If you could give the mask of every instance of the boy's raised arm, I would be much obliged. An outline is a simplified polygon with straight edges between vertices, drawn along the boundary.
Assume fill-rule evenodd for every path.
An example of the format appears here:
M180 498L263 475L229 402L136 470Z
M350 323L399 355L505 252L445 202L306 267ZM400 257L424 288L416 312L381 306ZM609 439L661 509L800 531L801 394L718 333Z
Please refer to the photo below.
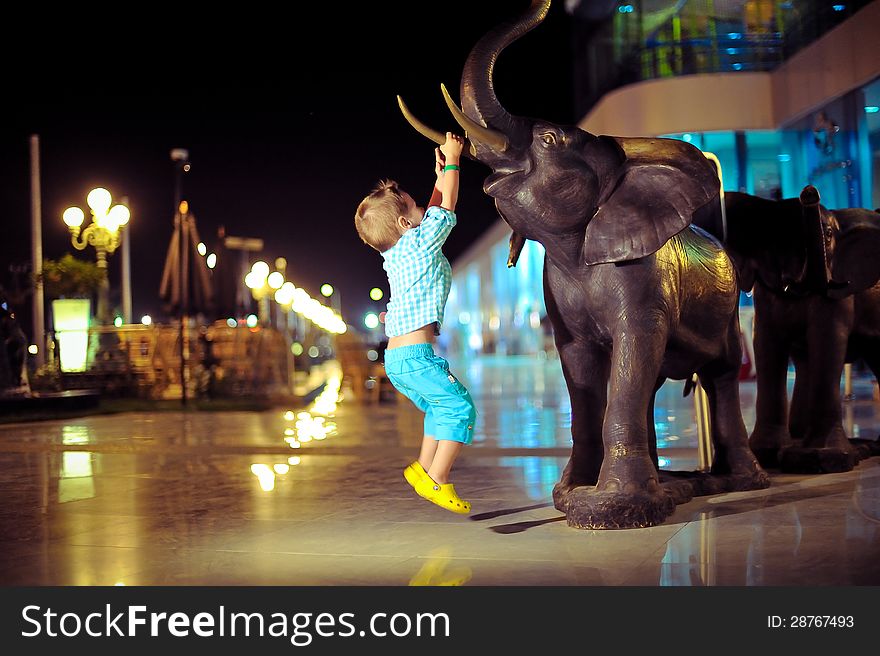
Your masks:
M438 206L442 203L442 191L443 167L445 164L445 159L438 146L435 150L435 184L433 188L431 197L428 203L427 207Z
M441 184L441 207L454 213L458 195L459 181L459 165L461 153L463 149L463 139L457 135L447 131L445 143L439 149L445 158L444 172Z

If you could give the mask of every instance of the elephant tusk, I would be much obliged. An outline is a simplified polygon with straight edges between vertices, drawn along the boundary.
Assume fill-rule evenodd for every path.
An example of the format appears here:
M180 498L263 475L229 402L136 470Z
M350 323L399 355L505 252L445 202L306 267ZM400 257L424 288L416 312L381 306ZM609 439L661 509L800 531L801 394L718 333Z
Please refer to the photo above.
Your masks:
M432 141L440 145L444 144L446 140L445 134L442 133L429 127L414 116L404 102L400 95L397 95L398 104L404 117L411 126L418 132ZM476 150L472 143L468 140L465 141L466 151L472 159L474 158Z
M399 94L397 96L398 103L404 117L411 126L418 132L424 136L438 144L445 144L445 135L429 127L417 119L410 111Z
M470 137L472 136L476 137L477 142L488 147L497 153L502 153L507 150L509 143L506 137L501 133L483 126L470 119L456 104L452 99L447 90L444 84L441 83L441 90L445 101L457 123L465 130L465 133L471 143L471 153L476 156L476 151Z
M517 263L525 242L525 238L514 231L509 240L509 255L507 263L507 267L510 268L515 267Z

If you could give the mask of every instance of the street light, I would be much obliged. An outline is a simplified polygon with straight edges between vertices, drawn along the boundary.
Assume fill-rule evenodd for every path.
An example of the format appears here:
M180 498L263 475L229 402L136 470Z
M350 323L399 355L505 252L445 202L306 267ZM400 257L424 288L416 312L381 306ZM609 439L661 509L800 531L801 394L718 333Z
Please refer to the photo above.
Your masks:
M251 291L254 298L258 304L258 313L261 320L264 324L268 323L269 307L268 300L270 289L268 282L270 271L269 265L263 261L257 261L252 266L250 271L245 277L245 284Z
M339 334L347 331L344 322L339 314L329 307L323 305L309 295L304 289L295 287L293 283L285 280L282 271L272 271L266 262L258 261L252 265L251 270L245 277L245 284L251 291L260 308L260 315L269 316L269 300L273 299L286 313L293 312L307 319L324 331Z
M324 297L329 299L330 306L338 315L342 315L341 300L341 293L339 289L335 288L330 283L324 283L320 288L320 292Z
M119 229L127 224L130 218L130 211L124 204L112 205L112 196L108 190L98 187L89 192L87 201L93 220L85 229L80 230L85 218L83 210L76 206L66 209L61 216L70 231L72 245L78 250L84 250L89 244L96 249L97 265L105 274L99 289L97 317L100 324L106 324L110 322L108 302L109 282L106 275L107 255L113 253L119 245Z

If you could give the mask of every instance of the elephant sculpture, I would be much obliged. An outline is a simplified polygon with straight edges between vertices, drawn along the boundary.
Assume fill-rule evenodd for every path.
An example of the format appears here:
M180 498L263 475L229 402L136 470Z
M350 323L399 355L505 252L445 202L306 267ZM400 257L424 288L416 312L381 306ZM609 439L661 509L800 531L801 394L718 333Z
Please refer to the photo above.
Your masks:
M536 240L545 246L544 296L572 405L572 453L553 494L555 507L566 514L568 525L580 528L628 528L658 525L695 493L764 488L770 480L750 450L740 408L737 377L742 357L737 322L737 291L734 266L717 239L691 223L694 213L718 211L719 181L713 166L698 149L679 140L596 136L578 128L510 115L496 98L493 86L493 66L502 49L541 23L549 10L550 0L534 0L521 16L492 30L475 45L467 58L461 81L461 110L441 86L450 111L466 132L469 156L493 169L482 186L513 231L510 264L514 263L524 239ZM665 379L688 379L696 372L709 397L715 455L710 475L689 474L661 481L653 419L654 395ZM441 144L444 136L417 120L398 97L404 116L422 134Z
M725 193L726 247L735 264L742 290L754 289L757 386L756 424L750 438L751 447L764 467L779 467L784 471L808 473L847 471L870 450L849 441L842 422L840 383L844 363L862 359L880 379L880 214L867 209L829 210L822 206L816 187L806 186L799 197L774 201L742 193ZM795 380L789 416L786 383L790 357L795 366ZM697 217L702 226L720 238L723 228L711 223L711 217Z
M8 303L0 292L0 347L0 396L10 394L19 395L27 385L25 374L25 366L27 339Z

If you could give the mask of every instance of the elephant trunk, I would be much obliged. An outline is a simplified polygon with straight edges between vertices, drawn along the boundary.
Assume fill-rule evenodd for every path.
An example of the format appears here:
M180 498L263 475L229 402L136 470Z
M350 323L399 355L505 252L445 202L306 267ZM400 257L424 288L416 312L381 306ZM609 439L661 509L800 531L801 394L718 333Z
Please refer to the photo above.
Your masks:
M801 191L800 200L802 208L802 233L805 239L806 255L805 268L801 285L812 292L824 293L828 288L828 284L831 279L825 233L827 222L823 220L823 209L820 204L819 192L814 186L808 185Z
M537 26L546 18L550 5L550 0L532 0L530 7L524 14L513 20L503 23L482 37L472 49L466 61L461 79L460 92L463 112L473 120L487 127L507 135L510 140L523 133L523 120L508 113L498 100L494 90L493 73L495 63L502 50Z

